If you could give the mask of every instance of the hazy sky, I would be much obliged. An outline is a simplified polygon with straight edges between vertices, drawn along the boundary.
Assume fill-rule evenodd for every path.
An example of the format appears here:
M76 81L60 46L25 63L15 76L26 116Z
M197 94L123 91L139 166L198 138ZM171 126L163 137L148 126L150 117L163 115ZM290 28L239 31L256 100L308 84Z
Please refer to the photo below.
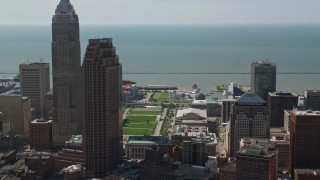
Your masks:
M278 24L315 23L320 24L320 0L71 0L80 19L80 24ZM57 5L60 0L2 0L0 10L0 24L50 24L52 16Z

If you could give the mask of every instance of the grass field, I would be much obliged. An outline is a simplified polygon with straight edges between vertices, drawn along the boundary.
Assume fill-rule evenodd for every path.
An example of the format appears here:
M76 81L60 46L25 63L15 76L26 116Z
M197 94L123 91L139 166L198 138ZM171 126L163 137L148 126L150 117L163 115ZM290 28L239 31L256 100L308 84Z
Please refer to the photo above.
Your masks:
M169 93L167 92L157 92L153 94L153 98L156 100L158 101L156 102L168 102L169 100Z
M140 109L131 109L130 108L129 113L124 121L123 130L123 134L126 135L153 135L154 130L157 124L156 119L157 115L160 115L161 111L161 109L157 110L152 109L152 110L143 109L139 108Z

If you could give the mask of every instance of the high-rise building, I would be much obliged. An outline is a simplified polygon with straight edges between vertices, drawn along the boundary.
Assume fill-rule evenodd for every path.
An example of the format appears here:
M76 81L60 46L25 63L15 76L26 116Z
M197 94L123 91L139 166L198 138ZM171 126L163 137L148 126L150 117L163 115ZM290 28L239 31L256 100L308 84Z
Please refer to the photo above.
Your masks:
M295 169L320 169L320 126L320 112L316 111L304 111L295 110L291 111L290 124L290 145L289 160L290 172L293 178Z
M81 95L81 85L82 81L81 77L80 64L81 59L80 56L79 25L78 17L72 5L69 0L61 0L56 9L55 14L52 19L52 64L53 86L53 146L63 146L65 142L70 139L72 135L78 134L82 134L82 119L83 117L81 109L81 102L83 98Z
M50 83L49 64L47 63L38 62L34 63L24 63L19 65L20 75L20 83L21 95L27 97L31 98L31 104L32 108L35 108L35 113L37 118L45 118L45 98L46 94L50 89Z
M222 101L221 115L222 121L223 123L227 123L230 119L230 115L232 104L234 103L235 99L222 99L221 103Z
M251 64L251 92L255 93L256 94L266 101L267 101L268 92L275 92L276 90L276 65L266 60L265 61L261 61L255 62Z
M320 90L305 90L304 93L304 109L307 110L320 110Z
M274 144L268 139L255 139L245 138L241 140L240 144L241 148L236 154L237 161L236 162L236 175L238 180L278 180L277 164L278 166L278 155L277 150L275 150Z
M235 156L235 154L239 149L239 143L242 138L269 138L270 134L270 118L267 105L265 101L261 98L255 94L251 93L246 93L236 100L232 107L230 129L230 144L229 149L231 157Z
M113 45L111 38L105 38L103 39L90 39L87 47L83 64L85 79L85 129L84 138L87 174L89 177L102 178L106 176L108 172L117 167L117 164L122 153L122 119L121 102L122 80L122 66L119 62L119 58Z
M288 92L283 92L279 91L281 92L269 92L268 95L268 107L269 109L271 122L270 123L270 127L284 127L284 110L291 110L298 105L298 96L292 93Z

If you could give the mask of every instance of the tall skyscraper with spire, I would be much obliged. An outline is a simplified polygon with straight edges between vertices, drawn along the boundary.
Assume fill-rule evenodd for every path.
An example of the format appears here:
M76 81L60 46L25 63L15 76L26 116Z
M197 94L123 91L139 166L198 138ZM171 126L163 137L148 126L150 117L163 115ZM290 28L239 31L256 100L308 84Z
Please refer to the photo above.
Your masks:
M85 115L84 140L86 167L88 177L97 178L103 178L115 168L116 168L122 153L122 129L121 102L122 80L122 66L120 63L111 39L109 38L105 38L103 39L90 39L86 51L83 65L85 80Z
M66 140L70 139L71 135L80 134L82 130L81 127L82 122L81 109L81 87L79 87L81 83L80 67L81 65L79 31L79 22L78 17L72 5L69 0L61 0L56 9L52 19L52 64L53 86L53 146L63 146Z

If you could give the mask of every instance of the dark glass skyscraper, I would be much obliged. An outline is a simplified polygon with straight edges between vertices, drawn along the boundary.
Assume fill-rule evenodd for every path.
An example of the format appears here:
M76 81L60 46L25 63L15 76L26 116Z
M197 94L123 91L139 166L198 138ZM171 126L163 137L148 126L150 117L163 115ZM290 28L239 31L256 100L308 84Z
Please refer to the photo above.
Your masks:
M87 177L98 178L103 178L115 168L116 168L120 157L122 154L122 129L121 102L122 80L122 66L120 63L111 39L107 38L108 39L90 39L87 47L83 65L85 80L85 113L84 142L86 161Z
M53 145L58 146L64 145L65 141L70 139L71 135L80 134L82 130L81 128L82 118L80 109L81 105L80 104L81 100L80 95L81 86L80 64L81 59L80 54L79 27L78 17L72 5L69 0L61 0L56 9L55 14L52 19L52 62L53 84Z
M255 62L251 64L251 92L255 93L256 94L266 101L268 100L268 92L275 92L276 90L276 65L266 60L265 61L261 61Z

